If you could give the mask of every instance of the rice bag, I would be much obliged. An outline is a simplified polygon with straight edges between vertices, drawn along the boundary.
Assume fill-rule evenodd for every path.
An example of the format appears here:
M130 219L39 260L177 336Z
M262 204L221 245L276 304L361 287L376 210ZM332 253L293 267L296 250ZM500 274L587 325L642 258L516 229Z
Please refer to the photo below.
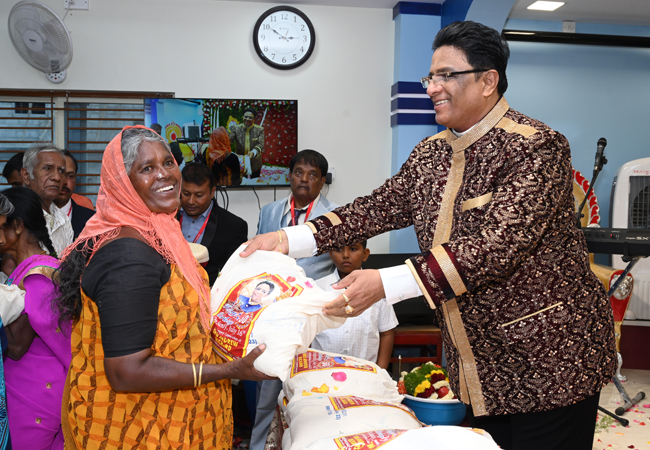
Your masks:
M316 334L328 328L335 328L343 324L345 319L323 314L322 307L338 296L336 292L323 291L309 278L293 259L278 252L257 251L245 259L238 256L245 246L241 246L231 257L223 268L211 291L211 336L214 349L225 359L231 361L244 356L263 343L267 346L266 351L253 363L256 369L268 375L277 377L284 381L288 376L294 356L307 350Z
M499 448L490 436L482 430L464 428L456 426L431 426L410 430L390 429L373 431L323 439L317 441L306 447L306 450L367 450L379 448L383 450L400 450L412 448L434 448L438 450L498 450Z
M403 396L398 393L397 384L386 371L372 362L351 356L312 350L296 355L293 359L289 376L283 384L284 395L289 402L314 395L340 396L353 395L367 399L371 399L397 403L402 403Z
M304 398L299 401L291 401L286 405L285 418L289 427L284 433L282 450L302 450L319 440L327 438L332 439L341 436L354 435L380 429L389 429L408 430L418 428L422 426L411 410L402 404L383 402L353 396L335 397L320 396Z

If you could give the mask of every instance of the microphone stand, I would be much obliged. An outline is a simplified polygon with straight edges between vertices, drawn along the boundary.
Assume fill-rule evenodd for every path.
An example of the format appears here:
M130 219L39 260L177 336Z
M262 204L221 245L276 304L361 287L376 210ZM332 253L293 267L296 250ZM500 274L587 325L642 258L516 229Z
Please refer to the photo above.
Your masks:
M617 390L624 401L624 405L616 409L614 414L609 411L602 406L598 406L598 410L608 415L616 420L623 426L629 426L629 421L621 416L630 408L645 398L645 393L641 391L634 398L630 398L620 380L615 375L612 380ZM596 180L604 165L608 163L604 153L595 166L593 176L588 190L576 213L576 223L578 228L582 228L581 224L581 220L583 216L582 211L592 191ZM623 272L612 286L607 294L608 298L612 296L629 272L641 257L631 258L626 254L623 258L628 264ZM622 360L619 352L618 356L619 370Z
M604 165L607 164L607 160L604 154L595 168L592 179L588 190L576 213L576 223L578 228L582 228L581 224L581 220L583 216L582 210L587 202L590 195L593 189L596 180L599 174L602 170Z

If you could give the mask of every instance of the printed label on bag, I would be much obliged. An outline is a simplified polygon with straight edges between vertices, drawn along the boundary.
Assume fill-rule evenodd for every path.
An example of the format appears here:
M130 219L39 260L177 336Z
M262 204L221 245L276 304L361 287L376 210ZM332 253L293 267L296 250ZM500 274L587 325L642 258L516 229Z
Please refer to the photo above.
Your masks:
M334 411L341 411L352 408L368 406L374 406L398 408L412 416L417 420L413 412L407 407L401 404L386 402L381 402L362 398L354 396L344 396L340 397L330 397L329 399Z
M373 373L377 373L375 367L364 363L351 357L341 356L332 356L324 353L313 351L308 352L296 355L293 361L290 376L291 378L299 374L308 372L324 370L339 369L343 369L358 370Z
M231 288L218 309L213 313L212 320L211 335L214 349L228 361L246 356L249 345L256 346L257 342L249 342L254 324L263 310L271 304L280 300L300 295L304 288L299 285L292 285L280 276L266 273L244 279Z
M387 430L377 430L358 434L339 437L334 439L337 449L349 450L375 450L387 443L393 440L408 430L401 430L389 429Z

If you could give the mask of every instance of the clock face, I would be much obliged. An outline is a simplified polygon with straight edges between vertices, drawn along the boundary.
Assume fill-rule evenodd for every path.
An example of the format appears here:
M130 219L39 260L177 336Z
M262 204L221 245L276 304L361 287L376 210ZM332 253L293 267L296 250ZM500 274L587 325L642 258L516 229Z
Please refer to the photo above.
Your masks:
M315 43L315 36L314 29L309 19L298 9L288 6L278 6L267 11L258 19L253 32L253 41L257 54L266 64L278 69L292 69L301 65L308 59L313 51Z

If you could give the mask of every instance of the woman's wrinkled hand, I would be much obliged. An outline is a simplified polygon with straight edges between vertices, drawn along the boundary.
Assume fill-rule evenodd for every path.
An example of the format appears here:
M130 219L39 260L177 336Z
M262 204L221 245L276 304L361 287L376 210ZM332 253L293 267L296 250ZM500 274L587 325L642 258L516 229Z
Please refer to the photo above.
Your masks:
M254 368L254 361L263 353L266 348L266 344L262 344L257 347L245 357L232 361L233 366L231 379L235 379L257 381L277 379L274 377L270 377Z
M278 251L284 254L288 254L289 248L286 233L281 230L255 236L255 237L245 242L246 247L239 255L242 257L248 257L257 250Z
M344 293L340 295L334 300L325 305L323 311L325 314L342 317L355 317L359 315L375 303L385 297L384 287L378 270L365 269L367 270L356 270L352 272L333 286L332 287L336 289L346 289Z

